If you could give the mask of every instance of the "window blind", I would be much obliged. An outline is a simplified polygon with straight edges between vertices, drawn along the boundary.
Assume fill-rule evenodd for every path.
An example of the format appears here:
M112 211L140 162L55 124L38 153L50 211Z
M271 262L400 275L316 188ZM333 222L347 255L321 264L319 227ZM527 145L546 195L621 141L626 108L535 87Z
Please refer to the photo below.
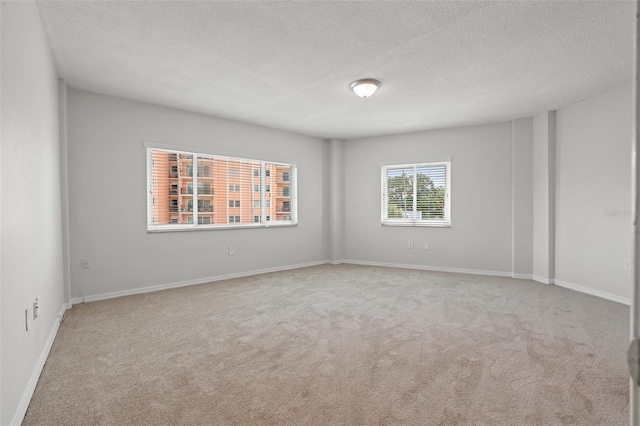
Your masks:
M381 222L385 225L416 226L450 226L450 162L438 162L381 167Z
M148 164L148 230L174 230L200 228L223 228L248 226L293 225L297 221L295 181L295 165L160 149L147 148Z

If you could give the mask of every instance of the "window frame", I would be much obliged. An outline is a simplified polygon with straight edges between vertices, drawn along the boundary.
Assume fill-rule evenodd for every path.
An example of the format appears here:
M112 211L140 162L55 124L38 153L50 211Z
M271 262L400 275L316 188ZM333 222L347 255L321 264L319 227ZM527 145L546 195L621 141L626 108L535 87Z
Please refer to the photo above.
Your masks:
M211 221L211 217L209 216L199 216L198 219L198 225L208 225L212 224ZM209 223L205 223L205 219L209 221Z
M416 163L381 165L380 173L381 181L381 226L433 227L444 228L448 228L452 226L451 215L451 197L452 189L451 180L451 171L452 159ZM435 220L431 219L391 218L388 217L388 180L387 175L389 169L414 168L414 183L415 181L418 168L427 167L436 167L438 166L445 166L444 218ZM417 188L414 184L414 203L417 203L416 196Z
M147 233L163 232L236 229L284 227L298 226L297 200L297 165L292 162L273 161L269 159L259 160L229 156L188 148L145 142L144 146L147 160L147 219ZM154 222L154 214L152 202L154 194L153 189L154 160L153 151L158 151L178 155L183 154L195 159L201 156L223 160L255 163L259 163L261 172L260 200L265 201L269 192L262 189L268 187L264 183L264 172L267 167L276 166L289 167L292 180L291 185L294 186L291 196L292 204L291 220L284 220L272 221L267 206L260 208L261 222L229 223L197 224L198 213L194 207L191 218L193 223L183 223L177 224L173 223L161 224ZM192 199L197 201L197 185L193 185L194 189ZM227 194L233 194L242 193L242 187L237 191L230 191L227 187ZM194 170L193 182L197 182L197 170ZM250 194L255 194L251 187ZM171 164L168 169L173 172ZM251 213L252 220L255 214Z

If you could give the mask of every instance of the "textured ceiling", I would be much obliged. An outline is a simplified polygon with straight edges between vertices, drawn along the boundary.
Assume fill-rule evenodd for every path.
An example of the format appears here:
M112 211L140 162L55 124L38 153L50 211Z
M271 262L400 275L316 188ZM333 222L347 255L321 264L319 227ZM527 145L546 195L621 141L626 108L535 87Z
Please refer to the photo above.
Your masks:
M164 105L325 138L353 138L509 120L555 109L632 81L635 1L424 2L412 1L380 2L260 2L238 1L77 2L40 1L38 7L53 50L59 74L72 87ZM361 100L348 89L353 80L370 76L383 82L375 96Z

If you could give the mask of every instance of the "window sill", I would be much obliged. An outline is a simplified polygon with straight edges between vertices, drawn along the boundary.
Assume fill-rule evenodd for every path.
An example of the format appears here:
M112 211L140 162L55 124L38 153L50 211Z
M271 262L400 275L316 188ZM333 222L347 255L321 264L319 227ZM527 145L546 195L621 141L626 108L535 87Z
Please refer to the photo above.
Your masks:
M452 227L450 223L436 223L414 222L390 221L381 222L381 226L402 227L424 227L445 228L450 228Z
M211 226L201 225L196 226L192 225L170 226L170 225L148 228L146 233L156 233L179 232L208 231L233 230L242 229L280 228L287 227L297 227L297 223L274 223L269 225L264 224L228 225L215 225Z

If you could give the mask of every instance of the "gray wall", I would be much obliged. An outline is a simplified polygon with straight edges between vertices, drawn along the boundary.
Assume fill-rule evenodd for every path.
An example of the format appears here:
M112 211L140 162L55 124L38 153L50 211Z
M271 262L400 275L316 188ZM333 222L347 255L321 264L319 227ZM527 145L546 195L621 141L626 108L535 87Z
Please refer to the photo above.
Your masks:
M512 267L512 122L497 124L354 140L345 142L345 259L349 260L497 272L511 275ZM441 160L452 158L451 181L451 228L419 227L393 227L380 225L380 164L400 164ZM415 242L415 249L407 249L410 240ZM430 242L430 250L424 250L424 242Z
M330 211L329 219L331 244L329 254L329 260L333 263L340 263L344 258L345 207L346 203L344 195L344 140L332 139L328 141L330 157L329 162L328 177L330 184L330 197L328 198Z
M327 142L319 139L157 106L76 90L69 90L68 107L69 196L71 284L72 298L81 296L75 279L87 295L125 292L146 287L323 261L327 259L328 251L325 201ZM298 200L299 222L297 227L158 233L146 233L146 153L142 143L146 141L182 146L246 158L293 162L298 165ZM91 269L79 269L83 258L90 259ZM229 245L235 246L236 256L228 256Z
M631 196L631 152L633 132L633 88L629 85L557 110L557 172L556 247L556 283L588 290L595 294L620 297L630 301L632 286L632 273L623 269L624 262L632 260Z
M533 272L533 163L532 159L533 151L533 118L513 120L512 161L513 176L512 193L513 233L512 237L513 245L512 259L513 277L530 278Z
M555 253L555 211L556 165L556 112L545 112L534 116L533 121L533 156L532 160L533 168L533 279L548 284L553 282L554 277Z
M2 25L1 60L2 64L1 137L1 265L1 363L0 424L7 425L20 419L19 413L24 414L29 395L28 389L33 390L41 362L58 323L57 318L63 307L63 287L59 141L58 136L58 83L49 49L35 4L28 2L1 2ZM36 297L40 297L40 316L32 323L31 331L25 331L25 309Z

